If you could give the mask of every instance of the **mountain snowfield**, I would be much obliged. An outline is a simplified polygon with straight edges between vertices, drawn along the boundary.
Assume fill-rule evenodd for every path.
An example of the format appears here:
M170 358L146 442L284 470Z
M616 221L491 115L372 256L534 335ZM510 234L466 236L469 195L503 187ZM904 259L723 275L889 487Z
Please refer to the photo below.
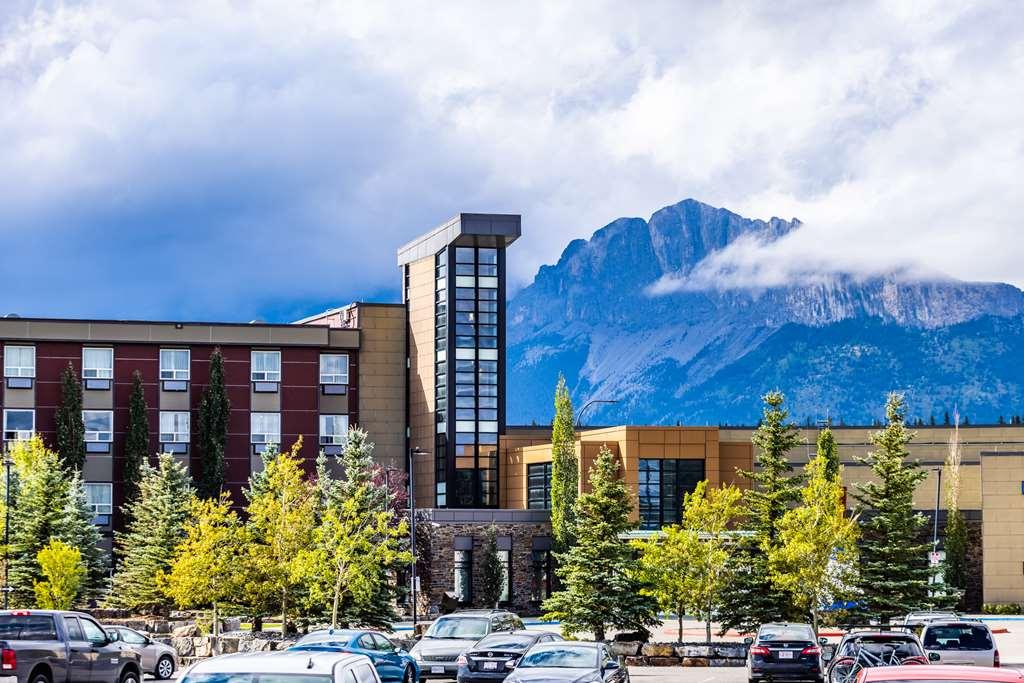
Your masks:
M589 424L754 424L760 415L759 397L766 389L779 388L786 392L793 417L803 423L827 417L846 424L868 424L881 417L886 391L905 390L912 418L939 419L956 408L976 424L1024 414L1024 292L1007 284L962 282L950 279L913 280L900 272L872 278L836 273L785 286L718 287L705 266L738 240L769 243L800 227L799 220L754 220L689 199L657 211L649 220L623 217L596 231L590 239L570 242L555 265L541 267L533 282L508 301L508 424L546 424L551 420L553 390L559 372L565 373L576 407L591 399L614 399L619 403L586 412Z

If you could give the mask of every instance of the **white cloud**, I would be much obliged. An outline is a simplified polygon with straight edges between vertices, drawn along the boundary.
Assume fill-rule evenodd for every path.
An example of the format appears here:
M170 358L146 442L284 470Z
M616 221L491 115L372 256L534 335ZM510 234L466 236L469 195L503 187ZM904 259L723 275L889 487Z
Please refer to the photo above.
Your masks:
M744 243L710 264L755 284L834 269L857 273L898 266L1024 284L1020 180L1024 175L1024 18L1014 2L828 3L398 3L184 0L177 2L16 3L0 19L0 235L26 257L0 273L0 288L22 313L142 314L199 313L239 318L296 299L335 301L396 287L394 247L459 210L523 212L524 238L510 261L518 283L557 257L564 244L621 215L640 215L690 196L754 217L798 216L806 227L774 245ZM95 271L111 273L81 284L82 258Z

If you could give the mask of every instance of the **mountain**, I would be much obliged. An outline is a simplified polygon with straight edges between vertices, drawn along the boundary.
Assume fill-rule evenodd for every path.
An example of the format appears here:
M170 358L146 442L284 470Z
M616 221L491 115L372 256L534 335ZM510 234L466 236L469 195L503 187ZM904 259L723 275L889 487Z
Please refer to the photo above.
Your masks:
M689 199L657 211L650 219L621 218L596 231L589 240L573 240L554 266L542 266L533 282L508 301L507 354L509 424L547 423L551 419L553 390L559 371L565 374L577 408L592 399L616 399L616 405L593 405L584 418L589 424L755 424L760 414L759 396L772 387L786 391L793 416L802 422L827 417L849 424L867 424L881 417L886 391L906 390L912 418L939 419L956 408L976 424L1024 413L1024 292L1007 284L963 282L951 279L911 280L899 273L867 279L840 273L805 284L749 289L722 289L698 284L702 264L738 240L773 241L801 227L799 220L754 220ZM691 282L686 287L655 287L665 282Z

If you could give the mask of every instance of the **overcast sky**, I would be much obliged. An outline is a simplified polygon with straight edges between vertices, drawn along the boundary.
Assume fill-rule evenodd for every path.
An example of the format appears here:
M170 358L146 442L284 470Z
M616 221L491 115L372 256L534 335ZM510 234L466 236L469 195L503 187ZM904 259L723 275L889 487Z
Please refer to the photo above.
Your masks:
M661 207L690 196L753 217L799 217L807 225L778 245L744 244L714 261L740 285L774 283L824 270L875 272L894 267L1024 285L1024 113L1024 15L1017 1L993 2L735 2L422 3L196 0L72 3L7 0L0 7L0 311L32 315L281 321L354 299L397 300L396 246L463 210L522 213L524 236L509 257L513 285L529 282L539 265L556 260L565 244L621 216L647 216Z

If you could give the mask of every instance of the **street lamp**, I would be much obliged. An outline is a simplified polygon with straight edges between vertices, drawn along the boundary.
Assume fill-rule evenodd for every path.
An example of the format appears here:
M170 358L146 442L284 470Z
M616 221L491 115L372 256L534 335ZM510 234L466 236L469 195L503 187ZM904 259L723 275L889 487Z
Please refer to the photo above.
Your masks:
M415 635L417 620L417 588L416 523L415 482L415 467L417 456L429 455L429 452L417 447L412 447L409 452L409 461L408 465L409 475L409 493L410 527L412 560L411 565L411 595L413 630Z
M592 399L583 405L583 407L576 413L575 427L580 427L582 416L589 407L595 404L615 404L619 402L618 400Z

